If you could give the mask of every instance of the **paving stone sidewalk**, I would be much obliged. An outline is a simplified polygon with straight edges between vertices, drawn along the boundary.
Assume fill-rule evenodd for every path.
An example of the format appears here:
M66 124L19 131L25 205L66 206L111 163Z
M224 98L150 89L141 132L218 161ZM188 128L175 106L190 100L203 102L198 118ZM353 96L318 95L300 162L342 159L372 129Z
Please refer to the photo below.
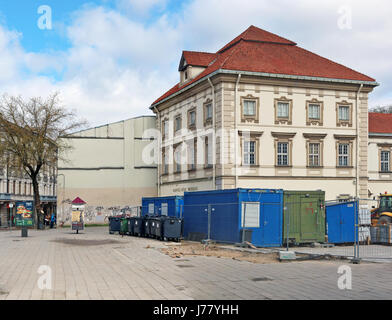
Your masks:
M391 299L392 279L392 263L363 263L355 265L342 261L312 261L266 264L262 265L243 261L212 257L189 257L174 259L161 253L158 249L164 247L165 243L154 240L115 235L110 235L105 227L87 228L83 234L76 235L69 229L64 229L40 231L30 230L28 238L20 238L20 231L0 231L0 299L72 299L165 299L175 300L194 299L374 299ZM352 290L339 290L337 284L339 275L338 268L345 263L352 268ZM41 276L37 271L42 264L51 267L52 290L41 290L36 283Z

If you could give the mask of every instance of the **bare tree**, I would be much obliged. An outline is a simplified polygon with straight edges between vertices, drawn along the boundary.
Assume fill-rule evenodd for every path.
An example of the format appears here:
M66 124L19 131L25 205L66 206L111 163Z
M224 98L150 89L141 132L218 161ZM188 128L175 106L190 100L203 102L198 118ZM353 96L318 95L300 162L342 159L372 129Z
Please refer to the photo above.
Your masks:
M392 112L392 105L388 106L380 106L374 107L369 110L369 112L382 113L391 114Z
M61 137L66 135L86 125L85 121L77 120L76 111L68 111L60 102L58 92L46 98L36 97L25 100L21 97L4 95L0 101L0 159L8 165L14 171L24 172L31 179L34 193L35 211L35 221L42 221L42 208L39 187L39 173L44 167L53 168L57 168L58 156L64 151L70 148Z

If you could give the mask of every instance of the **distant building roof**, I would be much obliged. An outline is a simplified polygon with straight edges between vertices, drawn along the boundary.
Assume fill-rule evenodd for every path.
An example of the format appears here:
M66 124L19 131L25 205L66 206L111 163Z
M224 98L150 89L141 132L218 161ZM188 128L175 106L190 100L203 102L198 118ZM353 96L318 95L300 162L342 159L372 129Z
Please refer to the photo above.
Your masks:
M281 75L313 77L338 80L345 80L367 82L372 82L376 86L375 79L370 77L308 51L297 46L296 43L251 25L247 30L226 45L216 53L208 53L184 51L180 64L180 70L185 58L188 65L197 65L207 67L204 71L192 80L184 84L177 84L156 100L151 104L154 105L218 70L228 70L240 72L252 72Z
M378 113L369 113L369 133L381 133L392 134L392 114Z

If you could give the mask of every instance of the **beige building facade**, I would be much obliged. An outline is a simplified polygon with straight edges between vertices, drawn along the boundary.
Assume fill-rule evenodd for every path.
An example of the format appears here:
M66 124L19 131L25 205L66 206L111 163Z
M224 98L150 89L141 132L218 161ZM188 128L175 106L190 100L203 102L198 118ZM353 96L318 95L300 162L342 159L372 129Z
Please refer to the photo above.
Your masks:
M157 115L157 126L162 134L159 143L160 156L158 192L161 196L178 195L186 191L239 188L283 188L289 190L325 190L327 200L349 195L368 198L368 96L378 84L372 79L342 66L297 48L296 44L256 28L252 27L215 54L184 52L179 67L181 82L152 104L151 108ZM264 72L278 68L291 57L298 55L298 71L293 68L278 73ZM269 49L282 59L276 65L266 66ZM288 50L293 52L284 56ZM334 68L335 74L329 74Z
M71 149L62 155L58 170L59 191L58 195L59 221L69 222L71 206L71 201L78 196L86 202L86 210L85 215L88 222L105 222L108 216L133 210L140 205L142 196L156 196L157 191L157 174L156 163L146 163L143 159L143 151L145 147L153 143L152 138L144 136L148 130L154 130L156 121L155 116L143 116L105 125L75 133L64 138Z
M369 113L369 141L368 145L369 163L368 162L369 167L368 171L369 175L369 197L376 197L381 193L392 193L392 118L392 114Z

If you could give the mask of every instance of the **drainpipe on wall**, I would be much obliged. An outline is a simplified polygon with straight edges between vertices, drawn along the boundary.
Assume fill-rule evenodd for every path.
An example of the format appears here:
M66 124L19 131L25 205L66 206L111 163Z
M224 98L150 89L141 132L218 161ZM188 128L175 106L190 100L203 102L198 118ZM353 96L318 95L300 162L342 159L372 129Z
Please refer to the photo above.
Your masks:
M235 133L234 141L235 151L234 149L235 155L235 189L237 188L238 182L237 162L237 157L238 157L237 153L238 153L237 149L238 139L237 117L237 96L238 86L241 79L241 74L238 74L238 76L235 87L234 107L234 135Z
M363 87L363 84L361 84L357 93L356 98L356 197L359 198L359 96L361 91Z
M216 143L215 139L216 137L216 119L215 95L215 89L211 81L211 77L209 77L208 80L212 90L212 96L213 113L213 117L212 121L213 121L212 125L213 129L213 139L212 137L213 145L213 149L215 149ZM216 189L216 149L213 153L213 185L215 191Z
M156 107L154 105L155 112L156 112L158 116L159 130L160 134L158 136L158 145L157 150L158 148L157 162L158 160L157 167L157 177L158 191L158 195L159 197L161 193L160 190L160 172L161 166L160 168L161 162L161 140L162 136L161 135L162 132L161 127L161 120L160 113Z

